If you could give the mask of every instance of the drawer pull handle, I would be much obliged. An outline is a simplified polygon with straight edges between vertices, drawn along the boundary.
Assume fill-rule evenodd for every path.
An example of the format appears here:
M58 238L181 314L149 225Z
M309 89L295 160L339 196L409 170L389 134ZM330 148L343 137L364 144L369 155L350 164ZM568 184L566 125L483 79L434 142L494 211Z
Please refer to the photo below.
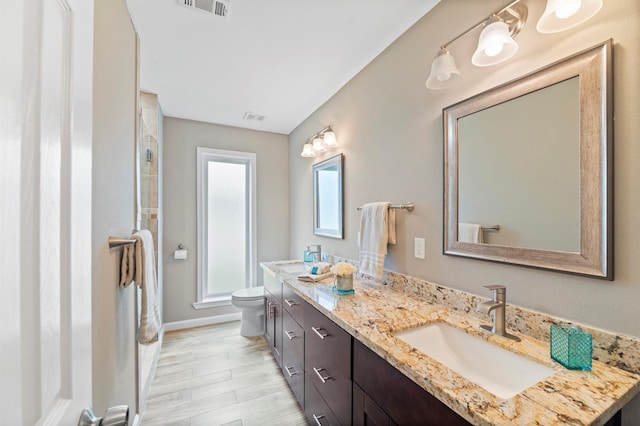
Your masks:
M294 377L292 376L299 374L295 370L293 366L288 366L290 367L285 366L285 369L289 376L290 377Z
M268 312L267 313L267 318L274 318L276 315L276 306L274 303L270 302L268 302L267 305Z
M316 415L314 414L312 415L315 421L318 426L322 426L322 422L321 424L320 419L324 418L325 416L321 414L322 415Z
M284 332L289 339L292 340L295 338L299 337L292 332L285 330L284 331Z
M327 371L323 368L317 368L313 367L313 370L317 375L320 379L323 384L328 380L333 378L330 375L324 376L319 372L323 371Z
M317 335L322 339L324 340L327 336L329 336L328 334L324 333L321 332L322 328L316 328L312 326L311 328L315 333Z
M286 299L284 299L285 304L286 303L288 307L292 307L296 305L299 305L293 301Z

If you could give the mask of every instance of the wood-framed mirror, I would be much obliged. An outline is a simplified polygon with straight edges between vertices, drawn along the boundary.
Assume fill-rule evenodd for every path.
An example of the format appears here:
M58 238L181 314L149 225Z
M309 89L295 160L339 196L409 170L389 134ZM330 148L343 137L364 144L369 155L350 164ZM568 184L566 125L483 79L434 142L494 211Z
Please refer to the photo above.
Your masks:
M443 110L444 138L444 254L546 269L613 280L612 251L613 222L612 207L612 40L608 41L522 77L450 106Z
M343 239L343 154L339 154L335 156L315 164L313 166L314 234L316 235L340 239Z

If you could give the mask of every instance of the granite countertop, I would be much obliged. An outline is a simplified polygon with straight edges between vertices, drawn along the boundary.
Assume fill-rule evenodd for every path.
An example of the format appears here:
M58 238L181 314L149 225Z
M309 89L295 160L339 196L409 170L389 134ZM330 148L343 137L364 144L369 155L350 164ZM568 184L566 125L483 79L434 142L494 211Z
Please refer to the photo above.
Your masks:
M332 292L333 278L328 278L315 283L298 281L296 273L287 272L286 266L297 262L262 262L262 267L276 277L358 340L385 359L412 380L474 425L601 425L640 392L640 376L594 360L591 372L567 370L549 357L549 344L523 334L515 333L522 341L516 342L481 331L479 324L489 324L445 306L430 303L415 296L394 290L376 282L356 277L354 281L355 295L339 296ZM553 375L509 399L502 399L473 383L394 336L398 332L425 325L434 322L443 322L556 370Z

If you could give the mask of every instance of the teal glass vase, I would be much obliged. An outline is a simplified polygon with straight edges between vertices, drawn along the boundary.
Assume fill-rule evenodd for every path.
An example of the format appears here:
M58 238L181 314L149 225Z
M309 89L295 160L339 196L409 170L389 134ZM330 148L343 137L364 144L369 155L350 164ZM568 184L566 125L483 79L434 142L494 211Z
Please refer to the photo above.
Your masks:
M592 336L577 327L570 325L552 325L550 331L550 354L552 359L558 362L568 369L573 370L591 371L592 367Z

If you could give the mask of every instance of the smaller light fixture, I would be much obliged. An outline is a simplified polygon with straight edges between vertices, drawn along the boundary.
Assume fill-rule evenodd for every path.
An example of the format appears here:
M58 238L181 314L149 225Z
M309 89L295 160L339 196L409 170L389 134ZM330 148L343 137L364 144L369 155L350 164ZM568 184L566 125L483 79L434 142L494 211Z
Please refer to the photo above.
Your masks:
M328 148L333 148L338 146L335 134L330 126L327 126L309 138L308 138L303 147L303 150L301 154L302 157L315 157L318 152L326 152Z
M483 29L480 35L477 49L472 57L472 63L476 66L482 67L494 65L502 62L513 56L518 51L518 46L511 36L508 25L497 17L493 17Z
M601 9L603 4L602 0L547 0L546 8L539 20L536 26L537 30L542 33L553 33L563 31L577 26L591 18Z
M301 154L302 157L315 157L315 152L314 152L312 144L308 141L304 144L303 149L303 150Z
M332 130L330 126L326 132L324 132L323 139L323 143L326 147L331 148L338 146L335 134Z
M461 73L456 66L454 58L446 48L447 47L442 47L432 63L430 76L428 78L426 82L426 87L430 89L442 89L452 84L460 79Z

